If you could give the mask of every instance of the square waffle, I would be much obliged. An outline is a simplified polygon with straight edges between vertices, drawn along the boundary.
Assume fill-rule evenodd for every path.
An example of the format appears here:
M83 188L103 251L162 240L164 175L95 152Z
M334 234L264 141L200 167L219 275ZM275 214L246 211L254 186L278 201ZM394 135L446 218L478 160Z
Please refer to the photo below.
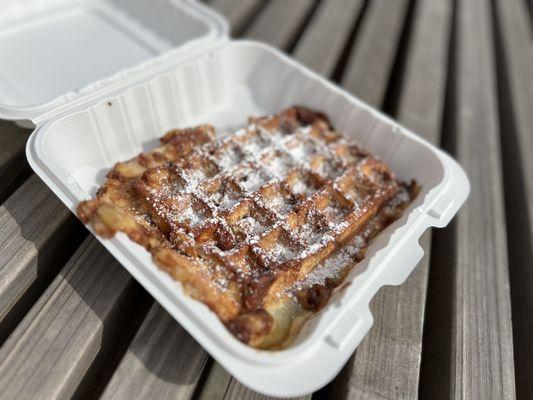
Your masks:
M349 269L363 257L370 240L399 216L416 195L419 189L414 181L408 184L398 181L386 165L333 128L325 115L296 105L272 116L250 119L247 127L218 138L212 125L204 125L189 129L169 131L161 140L161 146L128 161L116 163L94 199L80 203L76 212L83 222L91 224L98 235L110 237L120 230L149 251L157 265L181 283L188 294L206 304L238 339L256 348L277 349L289 345L305 321L327 303L333 289L341 284Z

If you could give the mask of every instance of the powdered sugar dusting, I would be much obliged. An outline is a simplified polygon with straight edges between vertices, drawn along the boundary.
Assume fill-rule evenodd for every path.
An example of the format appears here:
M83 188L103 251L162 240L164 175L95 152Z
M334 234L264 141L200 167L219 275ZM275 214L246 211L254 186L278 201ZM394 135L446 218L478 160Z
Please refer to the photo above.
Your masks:
M214 225L219 227L218 232L225 232L225 245L217 245L217 237L204 244L202 252L211 252L232 267L230 269L242 279L255 279L251 266L243 267L234 260L242 249L249 248L256 258L266 262L268 268L277 269L280 264L295 260L294 269L298 263L321 251L327 259L294 287L299 290L317 284L324 284L327 278L336 277L359 256L365 243L361 236L357 236L331 256L327 256L336 246L329 246L351 228L348 216L359 212L359 201L353 201L338 183L342 173L346 171L347 161L338 155L337 146L350 144L340 140L328 142L309 126L300 127L289 133L254 124L250 125L213 143L195 149L189 157L195 161L173 170L178 179L166 183L151 198L162 218L169 220L175 229L183 229L191 236L190 228L195 226L194 237ZM298 208L306 204L310 208L309 219L295 223ZM326 207L315 205L317 191L330 197ZM228 284L218 264L215 268L218 284L222 287ZM274 243L267 243L262 239L277 230L281 230ZM181 203L181 209L169 209L167 203ZM340 203L333 197L332 190L344 197ZM235 212L243 213L235 220L226 219ZM358 186L350 184L349 188L359 195ZM398 203L405 202L405 196L398 196ZM240 203L248 205L239 208Z
M282 194L277 194L273 196L272 196L265 201L267 201L267 205L271 208L276 212L282 215L286 214L292 209L292 205L287 201L285 199Z
M267 252L270 259L277 263L279 263L296 258L298 256L298 252L292 246L285 244L281 241L277 241Z
M352 240L342 247L335 253L314 269L302 280L296 282L292 289L294 292L307 289L315 285L325 285L328 279L336 279L361 256L361 254L366 244L365 240L357 234Z
M293 191L297 194L302 194L307 195L313 192L312 188L309 186L303 181L299 180L292 186Z
M251 216L247 216L237 222L236 227L249 236L256 236L262 232L264 228L262 224L258 220Z
M177 219L180 222L184 222L186 221L193 226L197 225L203 221L203 217L197 212L195 211L191 205L189 205L184 208L180 214L178 214Z
M264 173L259 169L255 168L251 165L244 168L240 173L238 178L240 187L246 192L255 192L267 183L268 179Z

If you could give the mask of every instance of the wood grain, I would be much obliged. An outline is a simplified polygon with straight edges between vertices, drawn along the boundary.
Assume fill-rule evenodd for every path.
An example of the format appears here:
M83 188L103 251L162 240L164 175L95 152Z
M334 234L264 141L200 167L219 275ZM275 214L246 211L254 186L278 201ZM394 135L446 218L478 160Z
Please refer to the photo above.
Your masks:
M224 396L224 399L232 399L239 400L243 399L252 400L265 400L274 399L274 398L267 396L262 395L247 388L234 379L232 379ZM286 398L287 400L304 399L311 399L311 395L307 396L303 396L296 398Z
M251 26L245 33L246 38L262 41L270 44L281 49L287 49L296 38L297 34L314 4L313 0L270 0Z
M329 388L334 398L341 397L368 399L381 398L417 398L422 349L424 314L430 251L431 236L428 231L419 241L426 254L411 276L400 286L383 288L370 304L375 320L373 328L357 349L354 356ZM408 59L403 80L403 90L400 94L398 120L409 128L434 143L438 143L444 106L446 80L447 48L450 34L452 5L449 1L433 0L420 3L415 11L412 43L409 48Z
M198 392L198 400L208 400L223 399L233 378L220 364L213 360L212 364L206 372L206 379L204 384ZM255 393L251 392L253 396Z
M26 142L29 136L29 132L15 125L14 123L6 121L0 121L0 203L4 201L12 192L25 179L30 175L30 168L26 161L24 152Z
M167 399L189 399L193 393L201 373L208 358L207 354L194 340L160 305L154 304L114 374L101 399L144 399L148 398Z
M383 104L386 88L396 55L401 33L408 7L408 0L372 0L366 10L359 33L356 38L342 80L342 85L355 95L363 99L372 105L379 107Z
M331 0L321 2L312 19L307 26L293 53L293 57L318 73L327 77L331 76L335 68L363 5L363 0Z
M515 371L518 398L526 398L533 396L533 310L533 298L532 294L533 282L533 223L533 160L531 156L533 149L533 48L532 25L525 2L519 0L499 1L494 1L495 22L498 28L497 59L500 76L499 99L502 113L501 126L501 141L504 170L507 217L512 306Z
M252 17L263 4L263 0L213 0L209 5L224 16L227 20L230 26L230 30L233 35L238 34L249 22Z
M92 236L84 242L13 333L0 350L0 387L5 398L20 399L66 399L70 397L99 353L105 337L112 337L117 334L116 329L129 304L132 294L129 290L133 279Z
M58 271L62 267L55 262L62 259L62 255L73 251L78 242L76 233L82 229L70 213L59 200L34 174L0 207L0 340L4 340L12 329L30 307L31 303L49 281L48 277Z
M443 259L435 264L436 272L446 278L430 283L428 310L428 345L425 349L424 382L423 393L430 398L459 398L514 399L515 393L511 313L500 151L493 31L489 2L482 0L463 0L458 3L456 52L457 60L454 66L453 99L454 112L453 123L448 134L453 135L458 159L469 175L471 186L470 198L456 218L455 227L440 245L446 247L451 241L454 246L447 251L435 249ZM440 307L431 304L440 301Z

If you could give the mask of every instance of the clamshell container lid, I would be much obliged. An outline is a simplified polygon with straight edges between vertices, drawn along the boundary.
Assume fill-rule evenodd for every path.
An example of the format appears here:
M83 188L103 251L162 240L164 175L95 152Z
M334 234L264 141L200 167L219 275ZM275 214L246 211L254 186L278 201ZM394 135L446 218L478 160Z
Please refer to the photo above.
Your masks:
M170 56L179 61L179 55L197 51L228 36L228 24L222 17L203 5L192 0L27 0L0 0L0 119L14 120L24 126L31 126L48 119L49 115L69 104L85 99L97 90L111 86L126 77L141 73Z

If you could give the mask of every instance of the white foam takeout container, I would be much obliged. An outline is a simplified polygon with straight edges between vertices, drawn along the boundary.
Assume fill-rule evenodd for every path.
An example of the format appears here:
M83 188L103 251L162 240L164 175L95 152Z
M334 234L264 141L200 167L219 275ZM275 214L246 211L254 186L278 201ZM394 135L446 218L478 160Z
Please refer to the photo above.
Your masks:
M207 307L185 295L179 284L157 268L146 251L120 234L109 240L98 239L183 327L222 365L242 383L264 394L278 396L293 396L307 394L325 385L337 374L374 323L368 303L382 286L402 284L424 254L417 241L428 227L445 227L464 201L469 193L469 183L463 170L449 156L390 119L271 47L252 41L232 41L228 39L227 23L215 13L193 1L162 0L10 1L0 1L0 118L14 120L23 125L36 127L27 144L27 157L33 169L72 211L81 200L90 198L104 181L106 171L115 163L154 147L158 138L168 129L210 122L218 128L237 128L246 123L247 116L274 113L293 104L305 105L327 113L336 127L359 140L363 147L378 155L403 179L417 179L423 190L401 219L392 224L372 242L365 260L357 265L347 277L348 286L334 294L328 306L309 321L293 345L282 351L259 351L243 344L233 337Z

